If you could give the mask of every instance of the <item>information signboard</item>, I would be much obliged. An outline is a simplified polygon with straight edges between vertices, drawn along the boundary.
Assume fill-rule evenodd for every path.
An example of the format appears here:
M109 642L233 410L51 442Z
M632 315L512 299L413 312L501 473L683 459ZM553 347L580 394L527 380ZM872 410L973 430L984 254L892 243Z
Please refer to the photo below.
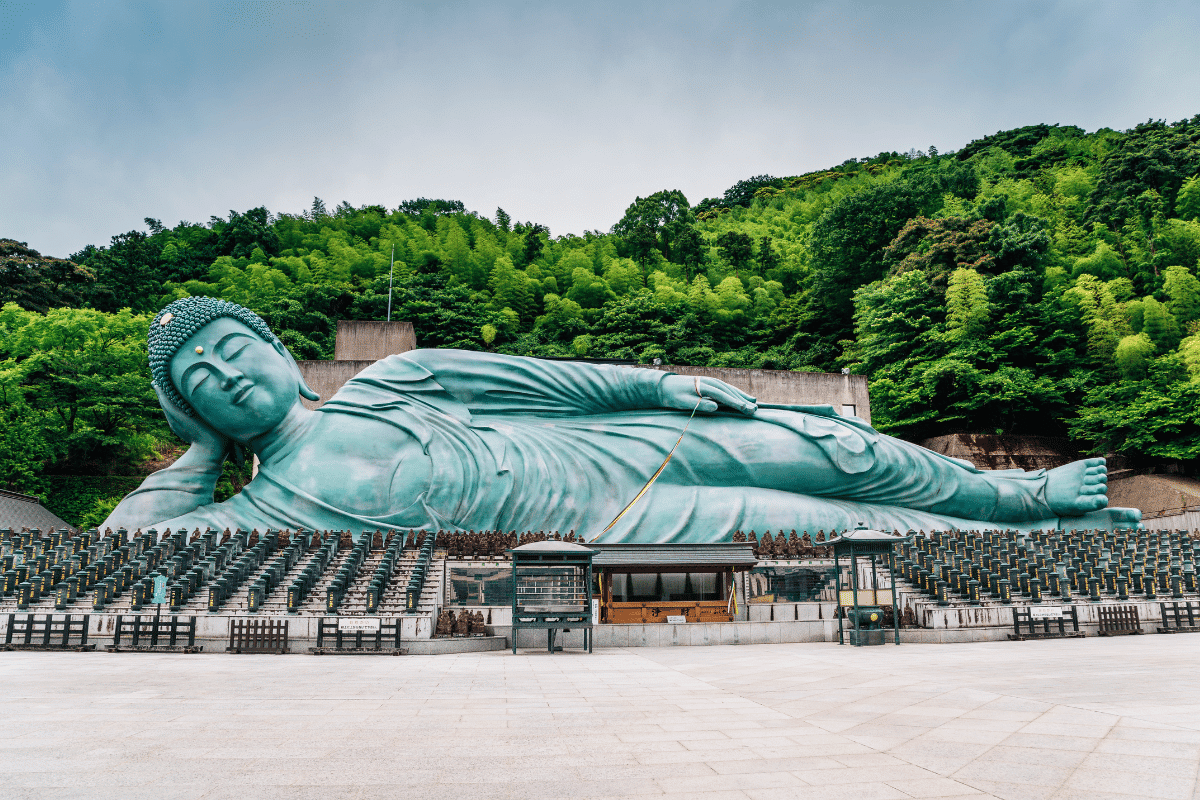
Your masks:
M167 602L167 594L168 576L159 574L154 576L154 588L151 600L151 604L162 604Z
M342 632L363 632L374 633L380 631L381 621L379 618L364 617L339 617L338 622L338 630Z
M1030 620L1059 619L1063 617L1063 610L1061 606L1032 606L1029 608Z

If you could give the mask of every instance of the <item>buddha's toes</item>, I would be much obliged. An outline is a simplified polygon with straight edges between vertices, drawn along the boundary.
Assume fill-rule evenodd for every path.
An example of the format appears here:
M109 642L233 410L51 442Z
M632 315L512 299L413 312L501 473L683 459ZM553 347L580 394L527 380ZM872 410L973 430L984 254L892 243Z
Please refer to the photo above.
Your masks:
M1104 458L1090 458L1067 464L1049 471L1047 479L1046 494L1048 504L1058 516L1079 516L1105 508L1108 504L1107 491L1107 471Z
M1137 528L1141 521L1142 512L1134 508L1109 507L1070 518L1070 526L1077 529L1098 529Z

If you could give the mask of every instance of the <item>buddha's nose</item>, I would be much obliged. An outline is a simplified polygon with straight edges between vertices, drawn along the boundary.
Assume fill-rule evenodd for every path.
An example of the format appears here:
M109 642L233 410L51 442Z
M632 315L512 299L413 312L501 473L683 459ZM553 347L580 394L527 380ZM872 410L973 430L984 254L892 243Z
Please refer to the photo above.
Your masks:
M218 371L220 379L220 385L222 389L226 390L230 389L243 377L243 373L229 365L219 362L214 365Z

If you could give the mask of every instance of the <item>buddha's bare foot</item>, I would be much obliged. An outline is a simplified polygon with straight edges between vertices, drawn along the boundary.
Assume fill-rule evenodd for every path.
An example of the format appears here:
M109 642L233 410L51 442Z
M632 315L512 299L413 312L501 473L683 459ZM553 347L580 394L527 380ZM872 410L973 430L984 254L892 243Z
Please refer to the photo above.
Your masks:
M1055 514L1066 517L1075 517L1103 509L1107 506L1107 471L1104 458L1088 458L1050 470L1047 477L1046 494L1047 502Z
M1140 510L1133 508L1123 508L1113 507L1087 513L1078 517L1070 518L1070 527L1078 529L1098 529L1102 528L1110 530L1120 528L1136 528L1140 525L1142 514Z

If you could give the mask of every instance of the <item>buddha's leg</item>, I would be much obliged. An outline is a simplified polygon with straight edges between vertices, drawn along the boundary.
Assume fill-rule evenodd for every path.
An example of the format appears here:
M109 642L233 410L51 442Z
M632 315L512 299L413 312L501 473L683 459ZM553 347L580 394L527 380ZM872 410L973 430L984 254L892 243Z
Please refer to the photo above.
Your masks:
M694 543L728 541L734 531L806 531L810 533L842 531L862 525L875 529L905 532L912 530L980 529L992 526L988 521L966 519L903 508L813 496L756 487L682 486L659 483L608 532L593 541L661 543L676 541ZM1013 526L1022 529L1059 527L1057 518L1019 523Z
M738 483L772 489L931 512L964 519L1013 522L1079 515L1105 508L1106 471L1102 459L1088 459L1046 472L976 471L916 445L882 435L841 468L831 459L829 437L821 443L786 426L753 420L696 419L680 447L680 458L695 475L694 482L710 485ZM675 484L694 481L675 479Z

